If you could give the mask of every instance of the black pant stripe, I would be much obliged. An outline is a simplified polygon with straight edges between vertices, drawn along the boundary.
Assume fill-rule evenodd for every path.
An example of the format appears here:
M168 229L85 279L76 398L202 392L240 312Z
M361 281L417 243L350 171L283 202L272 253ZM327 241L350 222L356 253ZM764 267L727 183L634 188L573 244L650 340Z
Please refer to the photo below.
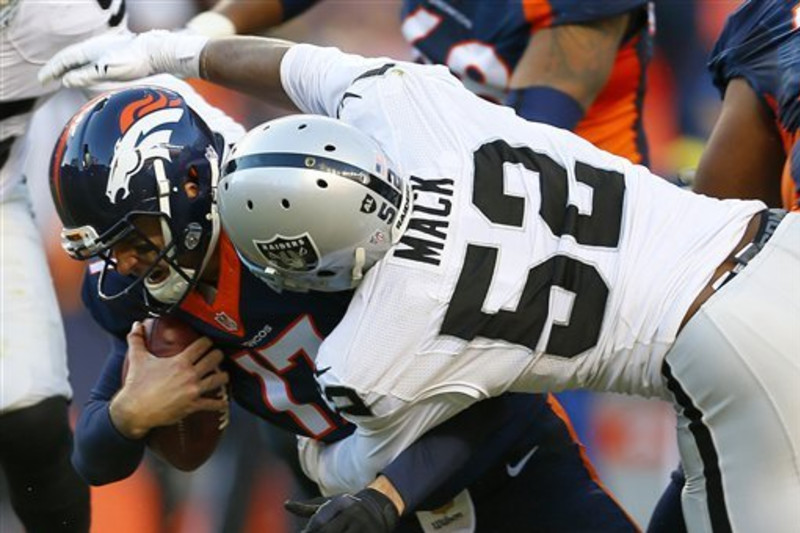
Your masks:
M11 148L16 137L9 137L0 142L0 169L2 169L7 161L10 154Z
M696 407L689 396L672 374L669 364L665 361L663 365L662 372L667 381L667 385L686 415L690 421L689 428L694 437L703 465L703 473L705 478L708 507L712 528L715 533L727 533L732 531L724 497L719 460L709 428L704 424L702 412Z
M37 98L29 98L27 99L17 100L2 102L0 102L0 120L4 120L8 118L26 113L32 110L36 102Z

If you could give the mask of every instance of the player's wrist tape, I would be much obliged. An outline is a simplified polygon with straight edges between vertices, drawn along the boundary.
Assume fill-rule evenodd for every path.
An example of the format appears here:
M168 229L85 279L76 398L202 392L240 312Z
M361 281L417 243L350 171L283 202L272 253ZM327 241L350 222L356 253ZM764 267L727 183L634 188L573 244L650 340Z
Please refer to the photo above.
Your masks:
M560 90L544 86L535 86L510 91L505 103L512 107L519 116L527 120L549 124L561 128L572 130L583 117L585 112L579 102L571 96Z
M216 12L210 11L205 11L192 18L186 25L187 29L197 34L206 36L210 38L226 37L235 35L237 33L233 22L226 16Z

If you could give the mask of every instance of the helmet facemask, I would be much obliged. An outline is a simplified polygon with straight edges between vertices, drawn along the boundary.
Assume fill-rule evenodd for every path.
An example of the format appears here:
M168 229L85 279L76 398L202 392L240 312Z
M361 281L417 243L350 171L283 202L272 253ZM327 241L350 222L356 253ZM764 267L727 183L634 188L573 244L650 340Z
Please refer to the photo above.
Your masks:
M192 180L196 177L187 176L183 189L175 191L175 184L167 179L163 161L157 159L153 164L159 192L159 211L134 213L125 218L127 229L122 231L99 256L103 257L105 264L98 280L98 293L103 300L114 300L144 288L143 295L146 306L151 314L156 315L168 313L178 306L199 281L216 249L220 228L216 202L212 201L206 218L211 222L210 231L197 222L180 225L171 217L172 203L178 195L185 195L190 202L193 196L184 189L193 185ZM110 270L117 270L116 263L110 252L114 245L129 237L135 237L156 254L151 264L133 283L122 290L113 293L107 290L107 275ZM154 242L137 225L137 220L144 216L157 217L162 238L163 247ZM215 191L219 173L218 157L215 150L211 147L206 151L207 165L211 180L211 190Z
M182 267L177 259L177 241L171 238L163 228L169 228L169 219L162 213L143 212L145 213L135 213L125 222L129 229L125 231L106 248L95 255L105 262L98 278L98 294L104 300L111 301L139 292L144 295L145 304L150 312L155 315L170 311L173 305L179 302L196 279L197 271ZM151 265L136 277L135 281L120 290L110 289L109 274L117 270L117 263L113 256L112 249L128 239L137 241L138 254L148 250L155 254L148 258ZM156 226L160 228L163 236L163 245L153 242L147 232L140 229L143 217L156 218L158 222ZM173 285L172 294L177 295L170 299L159 293L157 289L166 290ZM151 291L151 287L156 287L156 292Z

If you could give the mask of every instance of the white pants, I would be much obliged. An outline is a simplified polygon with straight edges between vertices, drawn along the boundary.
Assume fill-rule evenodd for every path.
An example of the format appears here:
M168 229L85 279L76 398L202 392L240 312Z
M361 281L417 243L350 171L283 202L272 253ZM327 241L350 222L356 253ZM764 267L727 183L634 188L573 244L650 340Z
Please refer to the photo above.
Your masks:
M679 448L687 480L682 497L686 522L690 532L732 531L781 533L798 531L800 527L800 343L800 214L789 214L761 252L736 276L707 301L687 324L666 357L665 373L677 410Z
M24 185L19 184L0 203L0 332L0 414L35 404L48 397L58 395L71 398L72 393L68 380L65 339L62 322L40 235L33 220Z

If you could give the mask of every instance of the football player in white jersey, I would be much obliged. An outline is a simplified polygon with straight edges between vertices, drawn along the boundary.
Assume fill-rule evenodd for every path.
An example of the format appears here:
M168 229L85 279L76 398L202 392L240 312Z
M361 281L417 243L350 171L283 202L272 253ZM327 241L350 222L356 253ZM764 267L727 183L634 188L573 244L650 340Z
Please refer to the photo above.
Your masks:
M72 91L49 98L60 89L60 83L40 84L35 75L48 59L64 47L92 36L111 39L128 32L124 0L13 0L0 3L0 268L2 272L0 310L0 462L8 480L12 507L28 532L86 532L90 526L89 486L77 474L69 461L74 442L67 411L73 392L69 383L64 330L42 243L31 209L27 182L46 179L52 148L63 126L83 103L110 84L88 91ZM144 82L177 90L195 105L209 107L186 83L166 74ZM240 136L243 129L213 107L210 114L225 121L224 127Z
M90 521L89 489L70 465L72 435L68 418L68 403L72 396L68 375L63 326L41 239L32 215L26 180L46 179L46 166L52 146L39 141L43 138L55 139L58 130L75 109L70 109L61 117L51 115L62 110L58 107L45 109L51 116L36 122L39 130L29 130L32 117L59 85L54 83L43 86L36 79L37 70L56 52L68 45L94 35L116 32L124 26L125 9L123 0L108 1L86 0L63 2L46 2L30 0L0 1L0 252L0 268L2 272L0 310L0 462L9 482L11 504L26 530L32 532L88 532Z
M255 38L221 39L189 46L185 36L156 32L139 36L111 53L89 42L59 54L40 74L45 79L62 76L67 86L164 71L205 78L324 117L294 116L257 127L237 145L226 164L219 191L223 222L243 259L271 285L292 290L341 290L359 286L344 319L322 344L317 359L318 379L327 397L360 427L351 439L306 452L308 471L324 484L344 470L327 465L358 462L370 453L390 458L423 432L480 399L508 392L582 388L662 398L676 405L680 451L687 478L682 502L689 531L793 531L800 517L800 475L797 458L800 436L796 387L800 374L791 318L800 316L800 286L789 282L800 266L800 215L766 210L762 202L712 199L678 189L628 161L599 150L567 131L526 121L469 93L446 69L349 55L336 50ZM320 508L309 529L321 532L348 504L345 497Z

